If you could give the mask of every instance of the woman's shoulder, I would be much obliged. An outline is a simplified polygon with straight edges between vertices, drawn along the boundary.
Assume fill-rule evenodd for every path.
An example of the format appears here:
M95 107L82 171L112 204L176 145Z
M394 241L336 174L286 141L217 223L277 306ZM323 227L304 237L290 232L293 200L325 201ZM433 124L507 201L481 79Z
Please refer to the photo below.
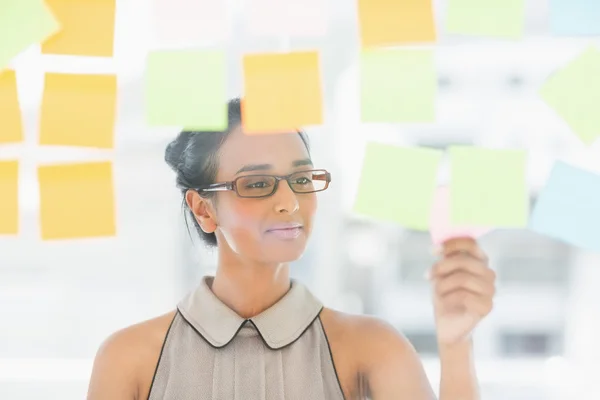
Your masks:
M372 369L374 363L380 361L381 357L393 353L397 355L405 354L411 357L414 353L412 345L403 334L388 322L381 318L369 315L353 314L346 313L328 308L324 308L320 317L329 340L337 342L340 349L347 349L354 355L357 366L365 372Z
M167 332L175 316L176 310L130 326L115 332L105 339L98 349L95 359L88 394L88 399L145 399L147 395Z

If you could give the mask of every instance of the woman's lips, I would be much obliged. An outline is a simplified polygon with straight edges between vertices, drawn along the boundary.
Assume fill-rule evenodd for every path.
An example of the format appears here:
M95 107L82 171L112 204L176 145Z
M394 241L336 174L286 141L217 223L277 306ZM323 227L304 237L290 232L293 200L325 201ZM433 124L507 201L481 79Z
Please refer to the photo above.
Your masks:
M295 239L301 235L302 229L301 225L289 228L285 228L271 229L266 232L271 234L280 239L287 240L291 240Z

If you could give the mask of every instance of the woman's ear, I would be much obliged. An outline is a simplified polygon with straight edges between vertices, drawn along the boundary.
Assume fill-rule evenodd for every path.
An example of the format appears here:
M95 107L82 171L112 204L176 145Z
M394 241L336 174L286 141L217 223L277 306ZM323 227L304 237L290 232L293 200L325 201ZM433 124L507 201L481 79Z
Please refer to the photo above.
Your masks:
M210 200L201 196L195 190L188 190L185 195L185 200L189 208L192 212L203 232L208 233L213 233L216 229L217 226L214 209Z

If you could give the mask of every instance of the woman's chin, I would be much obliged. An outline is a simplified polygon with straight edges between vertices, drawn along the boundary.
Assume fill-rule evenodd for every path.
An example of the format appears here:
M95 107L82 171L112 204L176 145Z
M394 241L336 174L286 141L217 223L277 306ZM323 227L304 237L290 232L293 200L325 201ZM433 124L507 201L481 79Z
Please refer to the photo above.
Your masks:
M305 251L306 247L306 242L296 243L293 244L289 243L271 247L264 253L268 255L268 258L276 262L280 263L284 263L296 261L301 258Z

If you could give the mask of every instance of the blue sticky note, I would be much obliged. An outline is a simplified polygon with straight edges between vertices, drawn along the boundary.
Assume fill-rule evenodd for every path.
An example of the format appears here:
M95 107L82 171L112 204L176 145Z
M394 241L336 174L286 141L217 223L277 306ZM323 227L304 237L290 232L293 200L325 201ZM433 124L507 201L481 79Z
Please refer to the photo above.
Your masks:
M589 250L600 251L600 175L571 166L563 162L557 162L554 166L546 185L539 194L537 202L532 212L530 228L534 231Z
M565 36L589 36L600 35L600 0L550 0L550 24L552 33L556 35Z

